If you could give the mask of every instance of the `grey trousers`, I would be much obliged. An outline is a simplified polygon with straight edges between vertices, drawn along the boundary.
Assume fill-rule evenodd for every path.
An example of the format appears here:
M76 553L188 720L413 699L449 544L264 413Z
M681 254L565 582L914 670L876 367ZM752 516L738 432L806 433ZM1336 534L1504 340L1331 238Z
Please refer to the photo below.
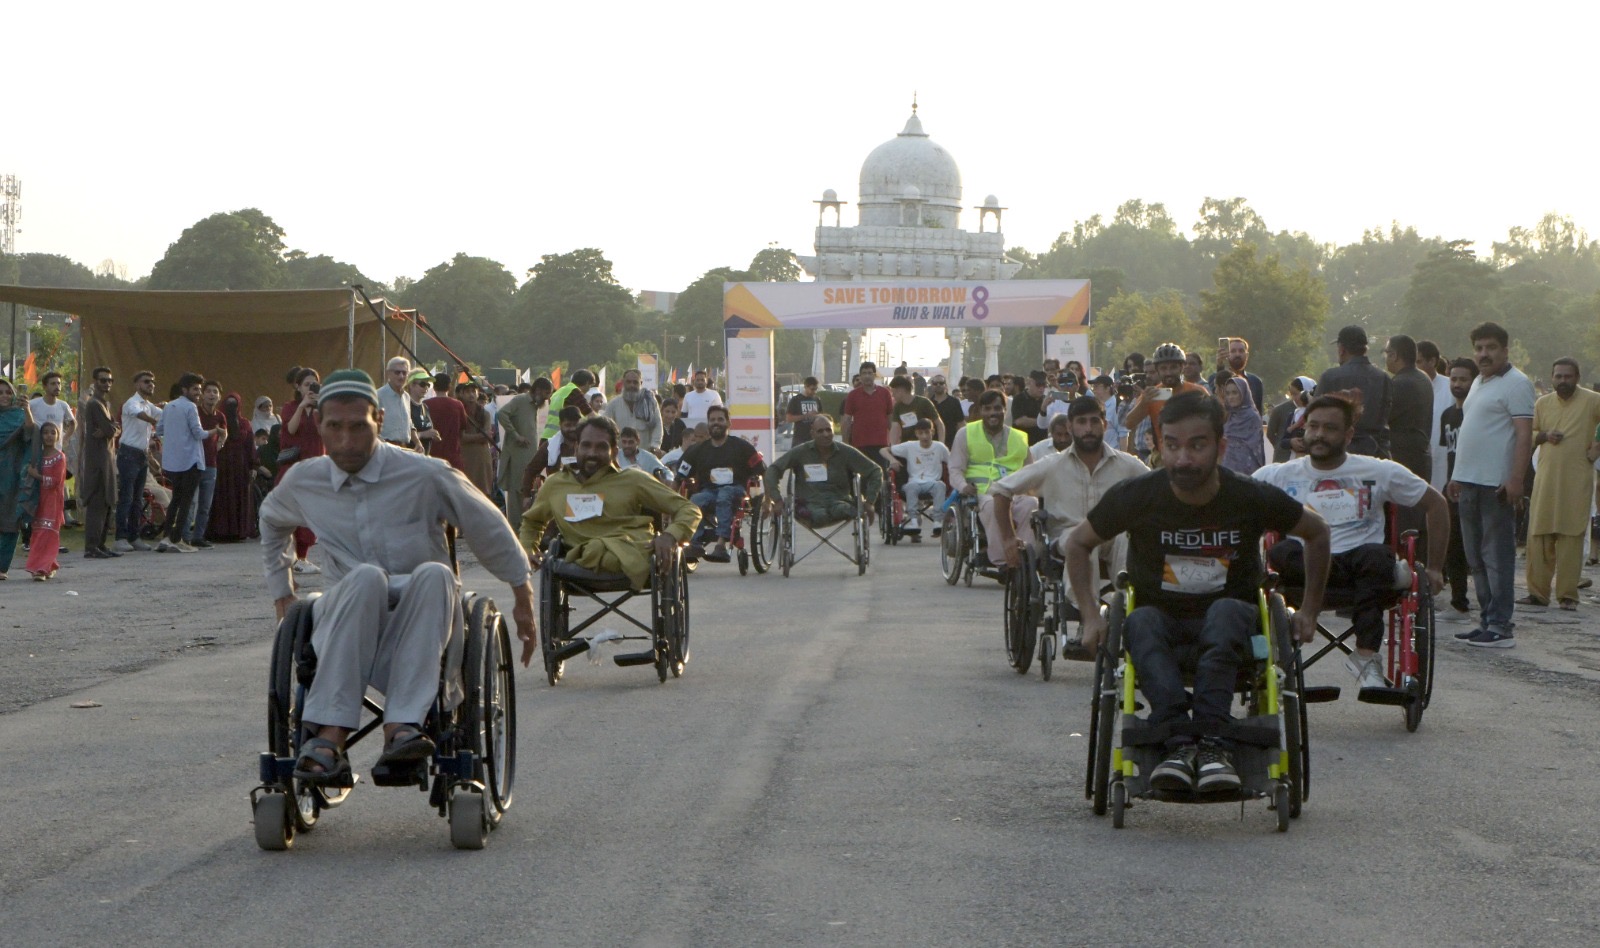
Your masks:
M459 584L448 565L427 562L411 574L391 576L370 563L357 566L314 603L312 643L317 656L317 669L301 719L320 725L354 728L359 725L365 689L369 686L385 694L385 722L421 724L441 690L441 668L445 668L445 706L452 709L463 697L459 673L464 636Z

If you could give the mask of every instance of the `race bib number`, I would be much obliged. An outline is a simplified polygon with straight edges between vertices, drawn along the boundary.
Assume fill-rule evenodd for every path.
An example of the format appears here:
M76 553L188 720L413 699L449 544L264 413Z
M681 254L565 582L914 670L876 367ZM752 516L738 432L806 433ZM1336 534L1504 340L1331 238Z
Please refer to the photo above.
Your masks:
M1360 519L1360 507L1357 497L1350 492L1342 489L1326 489L1312 492L1307 504L1326 520L1329 525L1339 525L1355 522Z
M918 415L914 412L906 412L899 415L899 420L902 427L909 428L914 427L918 420Z
M1165 557L1163 569L1162 590L1186 594L1208 594L1220 592L1225 588L1229 565L1228 561L1214 557L1196 556L1185 556L1169 554Z
M710 470L710 481L713 485L720 486L727 486L733 484L733 472L731 468L727 467L717 467Z
M828 478L827 468L825 464L804 464L804 471L807 481L811 483L819 483L826 482Z
M566 504L567 510L565 518L568 522L580 522L600 516L603 510L603 495L592 494L569 494L566 498Z

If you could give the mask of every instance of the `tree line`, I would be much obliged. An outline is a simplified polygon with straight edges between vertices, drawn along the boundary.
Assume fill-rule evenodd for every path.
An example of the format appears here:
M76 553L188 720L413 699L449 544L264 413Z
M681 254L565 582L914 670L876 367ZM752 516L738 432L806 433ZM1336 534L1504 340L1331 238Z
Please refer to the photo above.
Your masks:
M1210 353L1218 336L1244 336L1252 342L1252 368L1276 386L1299 374L1317 375L1332 360L1329 342L1340 326L1359 323L1375 341L1397 332L1435 340L1446 353L1465 353L1467 328L1485 319L1497 320L1511 332L1515 360L1533 375L1543 375L1556 357L1573 354L1592 367L1600 360L1600 245L1569 217L1549 213L1531 227L1513 227L1482 256L1470 241L1426 236L1397 223L1365 232L1360 242L1341 245L1319 242L1303 232L1273 231L1244 198L1205 199L1192 226L1184 232L1162 204L1129 199L1111 214L1077 222L1040 253L1012 247L1007 254L1023 264L1020 279L1086 278L1092 280L1092 361L1107 365L1168 340ZM443 339L476 366L514 365L543 371L555 364L624 367L640 352L658 353L667 366L722 363L722 286L726 281L795 281L802 273L791 250L763 248L744 267L714 266L680 290L672 314L657 313L615 280L612 262L596 247L543 255L518 276L499 261L460 252L414 278L373 279L352 263L288 247L282 227L254 208L213 214L184 230L146 277L129 282L55 254L0 255L0 282L42 286L225 289L318 288L358 282L402 307L419 309ZM810 332L778 332L775 367L782 374L809 373L812 345ZM1017 369L1038 363L1041 330L1006 330L1001 365ZM844 333L834 332L825 351L838 352ZM427 360L444 356L427 342L419 353ZM968 352L977 352L978 332L972 329Z

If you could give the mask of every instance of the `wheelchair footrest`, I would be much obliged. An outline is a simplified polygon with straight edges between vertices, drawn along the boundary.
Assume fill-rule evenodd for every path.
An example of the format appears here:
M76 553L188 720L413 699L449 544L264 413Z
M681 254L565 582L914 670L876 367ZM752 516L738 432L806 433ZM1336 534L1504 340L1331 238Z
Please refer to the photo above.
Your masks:
M372 782L379 786L428 786L428 760L417 760L375 764L371 771Z
M613 656L613 661L618 666L625 667L654 664L657 654L653 651L649 651L617 654Z
M1096 659L1096 651L1085 648L1075 642L1069 641L1060 651L1058 658L1065 661L1079 661L1093 663Z
M1325 703L1338 700L1341 694L1341 686L1333 686L1317 686L1307 687L1301 692L1302 699L1306 704L1317 703Z
M1381 705L1396 706L1404 706L1412 700L1412 696L1404 689L1387 687L1364 687L1359 690L1357 698L1361 702Z
M570 641L556 649L552 657L554 661L563 662L590 650L591 644L588 639L578 638Z

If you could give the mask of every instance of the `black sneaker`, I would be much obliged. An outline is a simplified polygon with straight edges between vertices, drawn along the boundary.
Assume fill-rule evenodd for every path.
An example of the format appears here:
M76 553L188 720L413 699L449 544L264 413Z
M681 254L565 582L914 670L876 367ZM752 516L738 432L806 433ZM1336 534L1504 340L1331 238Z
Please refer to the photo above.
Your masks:
M1465 641L1469 640L1483 632L1482 628L1474 627L1465 631L1456 633L1453 636L1455 640Z
M1201 794L1235 792L1241 788L1241 781L1232 761L1231 754L1221 746L1208 742L1201 745L1198 755L1198 777L1196 789Z
M197 549L209 549L213 548L213 544L209 541L204 539L200 539L193 541L189 544Z
M1509 634L1503 634L1490 630L1477 632L1473 637L1466 639L1466 644L1477 647L1506 649L1515 647L1514 635Z
M1198 749L1193 743L1179 747L1170 754L1168 758L1152 770L1149 781L1151 787L1157 790L1171 792L1193 792L1195 788L1195 765Z

